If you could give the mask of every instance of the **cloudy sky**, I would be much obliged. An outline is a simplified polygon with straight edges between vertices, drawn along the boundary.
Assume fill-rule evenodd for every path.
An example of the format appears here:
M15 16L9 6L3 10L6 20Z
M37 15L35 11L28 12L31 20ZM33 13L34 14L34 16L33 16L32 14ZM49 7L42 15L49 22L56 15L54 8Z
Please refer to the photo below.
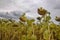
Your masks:
M43 7L49 11L50 11L53 18L56 16L60 16L60 0L0 0L0 12L4 12L9 11L7 12L13 11L20 10L18 11L26 12L26 15L31 17L35 17L38 16L37 12L37 8L42 7Z

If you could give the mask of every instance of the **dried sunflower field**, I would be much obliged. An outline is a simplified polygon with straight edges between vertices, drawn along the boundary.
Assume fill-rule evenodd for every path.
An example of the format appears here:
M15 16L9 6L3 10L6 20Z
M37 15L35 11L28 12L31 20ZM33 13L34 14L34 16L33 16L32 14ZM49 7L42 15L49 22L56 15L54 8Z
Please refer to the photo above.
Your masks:
M19 19L21 20L18 22L14 21L16 20L6 19L0 19L0 40L60 40L60 24L56 24L52 21L51 20L50 12L49 12L46 10L41 8L39 9L38 10L38 14L42 16L43 17L37 17L37 21L38 20L36 24L34 19L29 19L31 20L27 19L28 18L24 15L26 14L22 15ZM60 21L57 17L55 20L59 22L60 22Z

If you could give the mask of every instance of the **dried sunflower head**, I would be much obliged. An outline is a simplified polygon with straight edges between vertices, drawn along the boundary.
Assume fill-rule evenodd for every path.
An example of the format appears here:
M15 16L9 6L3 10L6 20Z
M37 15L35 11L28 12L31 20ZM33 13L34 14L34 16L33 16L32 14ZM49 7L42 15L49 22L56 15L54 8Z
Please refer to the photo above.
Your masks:
M55 20L60 22L60 17L57 17L56 15Z
M19 18L22 22L26 22L26 18L25 17L21 17Z
M27 18L26 19L25 13L19 18L22 22L26 22Z
M45 15L47 12L47 10L46 10L41 7L42 8L38 8L38 10L37 10L39 15Z

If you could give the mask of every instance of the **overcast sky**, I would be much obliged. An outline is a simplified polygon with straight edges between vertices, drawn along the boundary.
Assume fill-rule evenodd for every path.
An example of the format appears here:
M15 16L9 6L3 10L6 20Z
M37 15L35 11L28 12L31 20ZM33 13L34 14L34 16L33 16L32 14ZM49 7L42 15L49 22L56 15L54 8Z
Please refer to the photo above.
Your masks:
M31 8L34 12L36 10L33 10L41 6L42 6L50 10L53 9L60 9L60 0L0 0L0 10L4 10L2 11L6 10L4 11L16 10L21 10L25 11L30 10L31 12Z
M60 0L0 0L0 8L3 9L9 9L7 10L11 9L15 9L13 8L19 9L19 7L25 7L26 8L27 7L28 8L35 5L36 6L41 6L41 5L45 7L51 8L55 8L59 9L60 5L59 7L60 3Z
M0 0L0 12L3 11L1 12L5 11L9 11L7 12L19 10L23 12L28 12L26 13L28 17L29 16L34 17L38 15L37 12L37 8L42 7L43 7L49 11L51 12L52 17L54 17L58 15L59 17L60 15L60 0Z

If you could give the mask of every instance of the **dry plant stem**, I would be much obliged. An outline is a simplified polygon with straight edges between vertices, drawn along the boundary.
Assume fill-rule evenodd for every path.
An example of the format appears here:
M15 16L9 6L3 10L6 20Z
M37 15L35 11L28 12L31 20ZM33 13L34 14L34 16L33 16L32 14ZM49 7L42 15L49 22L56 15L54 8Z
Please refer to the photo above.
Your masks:
M13 40L17 33L18 32L14 32L14 34L12 38L10 39Z
M47 24L48 26L49 38L48 36L49 39L47 40L51 40L50 37L51 39L50 30L49 24ZM47 15L48 14L44 15L44 16L46 20ZM48 20L47 23L49 22Z
M50 28L48 24L48 26L49 36L49 40L52 40L50 39L51 37L50 32Z
M33 24L32 22L32 26L33 36L34 34L34 29Z

